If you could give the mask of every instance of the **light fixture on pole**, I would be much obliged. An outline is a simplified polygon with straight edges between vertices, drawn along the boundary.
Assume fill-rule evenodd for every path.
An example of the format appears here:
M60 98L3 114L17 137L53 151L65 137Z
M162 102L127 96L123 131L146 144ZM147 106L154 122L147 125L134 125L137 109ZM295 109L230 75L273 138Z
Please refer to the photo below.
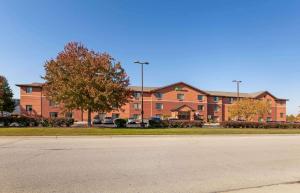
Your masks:
M141 122L141 126L143 129L145 125L144 124L144 106L143 101L144 103L143 98L143 94L144 90L143 85L144 77L143 73L145 72L143 72L144 64L147 65L150 63L148 62L144 62L136 61L133 63L140 64L141 66L141 81L142 87L141 92L142 104L141 109L142 107L141 114L141 120L142 118Z

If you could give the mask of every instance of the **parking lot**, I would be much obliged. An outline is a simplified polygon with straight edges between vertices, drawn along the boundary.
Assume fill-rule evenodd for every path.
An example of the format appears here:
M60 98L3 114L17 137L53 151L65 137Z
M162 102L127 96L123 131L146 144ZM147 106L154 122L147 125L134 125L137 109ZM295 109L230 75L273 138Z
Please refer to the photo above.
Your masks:
M0 137L0 193L43 193L58 192L62 193L77 192L104 192L108 193L161 192L165 193L172 192L206 193L221 192L230 192L238 190L251 191L265 186L296 182L300 180L300 135L269 135L265 136L251 135L242 135L238 136L164 136L98 137Z

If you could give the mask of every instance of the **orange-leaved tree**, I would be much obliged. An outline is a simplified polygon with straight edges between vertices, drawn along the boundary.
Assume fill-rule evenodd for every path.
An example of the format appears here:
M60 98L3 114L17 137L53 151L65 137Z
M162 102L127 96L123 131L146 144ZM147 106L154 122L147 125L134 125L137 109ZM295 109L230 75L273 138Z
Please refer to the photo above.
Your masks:
M242 119L248 121L253 121L255 117L263 117L264 115L269 113L271 109L270 103L268 101L264 100L253 99L247 98L242 99L238 100L231 105L229 107L229 114L230 118Z
M46 95L49 99L63 104L64 110L70 111L76 109L88 111L88 126L91 126L91 112L108 112L122 107L129 99L130 95L130 91L128 88L129 82L129 78L119 62L115 63L113 58L109 54L96 52L88 49L83 44L75 42L70 42L65 46L63 51L59 53L57 57L48 61L46 61L45 68L46 73L44 77L46 83L45 84Z

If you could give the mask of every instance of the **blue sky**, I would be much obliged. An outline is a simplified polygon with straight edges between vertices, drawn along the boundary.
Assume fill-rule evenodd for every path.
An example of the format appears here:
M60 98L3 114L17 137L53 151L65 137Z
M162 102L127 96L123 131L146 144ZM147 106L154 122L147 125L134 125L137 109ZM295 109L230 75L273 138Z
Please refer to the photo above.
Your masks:
M145 68L145 86L159 86L173 83L179 81L183 81L205 90L214 90L235 91L234 79L242 79L241 92L251 92L267 90L279 97L288 98L288 113L298 113L300 104L300 92L299 88L300 76L300 0L200 0L190 1L164 0L120 0L86 1L48 0L6 1L0 0L0 73L6 76L14 91L15 97L19 97L19 89L13 85L19 83L42 82L40 76L44 74L43 66L46 60L55 57L68 41L78 41L83 43L91 49L103 52L107 52L122 63L130 77L132 86L140 84L140 68L132 62L138 60L148 60L151 64Z

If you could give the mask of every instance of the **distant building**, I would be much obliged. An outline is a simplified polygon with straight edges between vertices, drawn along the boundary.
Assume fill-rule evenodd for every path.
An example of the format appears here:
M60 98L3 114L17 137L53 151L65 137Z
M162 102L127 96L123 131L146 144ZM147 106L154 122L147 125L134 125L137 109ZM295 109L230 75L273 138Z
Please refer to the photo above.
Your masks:
M217 122L225 121L229 119L228 114L228 106L232 104L237 98L237 92L205 91L190 85L183 82L179 82L170 85L159 87L144 87L144 116L146 119L152 117L172 117L187 120L201 119L206 122L210 121ZM71 116L76 120L81 120L81 112L75 109L72 113L62 114L60 107L63 104L58 104L48 100L45 96L42 83L33 83L31 84L17 84L20 88L20 110L22 114L33 116L40 116L45 118ZM268 91L261 91L263 92L245 93L240 93L240 98L265 99L271 103L271 112L261 117L257 117L256 120L286 122L286 99L277 98ZM121 108L124 110L116 110L105 114L102 116L110 116L114 118L132 118L141 119L141 87L133 86L128 87L132 90L132 100ZM84 116L84 120L87 120L87 114L85 111Z

